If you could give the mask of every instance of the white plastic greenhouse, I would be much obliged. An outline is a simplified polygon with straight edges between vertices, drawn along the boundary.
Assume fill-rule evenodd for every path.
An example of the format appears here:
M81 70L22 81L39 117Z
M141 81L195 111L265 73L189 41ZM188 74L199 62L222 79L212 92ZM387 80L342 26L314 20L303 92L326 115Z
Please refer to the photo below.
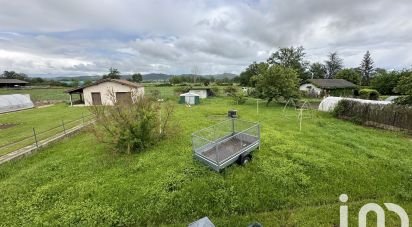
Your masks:
M330 112L334 110L334 109L337 105L339 101L344 100L349 100L358 102L362 103L366 103L382 105L387 105L393 103L389 101L377 101L373 100L357 99L351 98L333 97L325 97L320 104L318 109L319 111Z
M10 95L0 95L0 113L5 113L15 111L32 108L34 107L34 105L30 98L30 94L14 94Z

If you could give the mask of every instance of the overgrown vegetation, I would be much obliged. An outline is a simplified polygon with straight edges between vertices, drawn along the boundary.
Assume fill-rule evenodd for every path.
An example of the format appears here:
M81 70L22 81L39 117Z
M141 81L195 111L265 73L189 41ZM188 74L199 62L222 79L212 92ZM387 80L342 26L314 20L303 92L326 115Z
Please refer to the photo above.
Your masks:
M347 119L356 123L365 125L378 127L387 129L404 130L412 132L412 108L406 106L396 105L380 105L364 103L348 100L341 100L336 107L333 112L336 117L340 118Z
M412 181L411 177L412 155L410 138L401 133L366 128L319 113L312 119L304 119L301 133L296 118L283 118L283 105L272 104L268 107L261 105L256 115L256 100L249 100L243 105L236 106L230 98L204 99L203 104L189 108L177 104L172 121L178 122L181 127L179 136L161 141L144 152L134 155L120 155L108 153L109 146L99 143L92 134L83 133L58 143L32 156L15 162L0 166L0 223L5 226L39 226L43 225L58 226L162 226L166 225L183 226L206 215L218 226L247 226L256 220L266 226L339 226L339 195L346 192L349 196L349 226L357 226L359 208L367 203L391 202L402 206L409 215L412 211ZM190 141L191 133L218 122L215 114L225 114L227 109L237 109L242 119L261 122L262 148L253 153L253 160L245 167L233 165L220 174L210 170L204 165L193 159ZM394 215L386 215L386 226L399 226L399 219ZM286 109L288 114L296 114L295 109Z
M373 89L363 89L359 90L359 97L362 99L375 100L379 100L379 97L380 95L378 91Z
M147 148L152 146L167 136L170 131L169 125L171 117L173 113L174 106L168 102L163 105L154 98L150 98L140 97L131 103L117 102L113 94L111 97L114 106L94 106L90 107L90 111L94 115L96 120L93 132L98 140L111 145L114 151L122 153L133 153L142 151Z

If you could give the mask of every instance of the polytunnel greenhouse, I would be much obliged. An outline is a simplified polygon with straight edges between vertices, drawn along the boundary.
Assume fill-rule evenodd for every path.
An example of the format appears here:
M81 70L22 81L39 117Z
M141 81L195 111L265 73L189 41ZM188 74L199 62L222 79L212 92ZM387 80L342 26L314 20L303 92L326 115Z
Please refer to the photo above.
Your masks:
M14 94L10 95L0 95L0 113L5 113L15 111L32 108L34 107L34 105L30 98L30 94Z

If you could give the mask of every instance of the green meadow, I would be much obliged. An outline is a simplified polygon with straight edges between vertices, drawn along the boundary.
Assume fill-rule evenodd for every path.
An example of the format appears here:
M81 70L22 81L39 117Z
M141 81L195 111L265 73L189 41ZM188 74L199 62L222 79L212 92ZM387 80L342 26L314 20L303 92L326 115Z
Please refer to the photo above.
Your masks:
M173 121L178 133L141 153L126 155L115 154L104 144L98 143L92 134L87 131L52 145L29 157L0 166L0 225L6 226L65 225L92 226L99 225L157 226L161 225L184 226L207 215L216 226L245 226L256 221L266 226L339 226L339 196L344 193L349 196L349 222L351 226L357 225L357 217L360 207L369 202L374 202L383 206L384 202L396 203L404 208L408 214L412 215L412 141L410 136L400 133L367 128L334 118L330 114L314 112L312 118L303 119L302 128L300 132L296 111L290 107L284 114L282 105L260 103L258 115L255 100L251 99L244 105L234 105L230 98L212 98L202 101L200 105L189 107L177 104ZM237 109L240 119L259 122L261 126L261 149L254 151L252 161L245 166L234 164L220 173L214 172L193 158L191 147L191 133L225 119L228 109ZM398 226L399 218L387 211L387 226ZM63 113L78 110L55 106ZM370 219L373 224L373 214Z

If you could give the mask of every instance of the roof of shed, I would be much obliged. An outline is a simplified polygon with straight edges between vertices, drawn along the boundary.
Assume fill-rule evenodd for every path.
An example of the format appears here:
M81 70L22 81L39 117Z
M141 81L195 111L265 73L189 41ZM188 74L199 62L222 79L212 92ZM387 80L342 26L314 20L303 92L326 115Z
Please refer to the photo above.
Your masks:
M330 89L349 88L355 88L358 86L346 80L342 79L309 79L308 81L313 84L320 88L326 89Z
M27 84L28 82L16 79L1 79L0 77L0 84Z
M93 86L106 82L112 82L135 88L137 88L144 87L140 84L138 84L130 81L118 79L101 79L103 80L99 80L91 84L85 85L75 88L65 91L66 93L81 92L84 88Z

